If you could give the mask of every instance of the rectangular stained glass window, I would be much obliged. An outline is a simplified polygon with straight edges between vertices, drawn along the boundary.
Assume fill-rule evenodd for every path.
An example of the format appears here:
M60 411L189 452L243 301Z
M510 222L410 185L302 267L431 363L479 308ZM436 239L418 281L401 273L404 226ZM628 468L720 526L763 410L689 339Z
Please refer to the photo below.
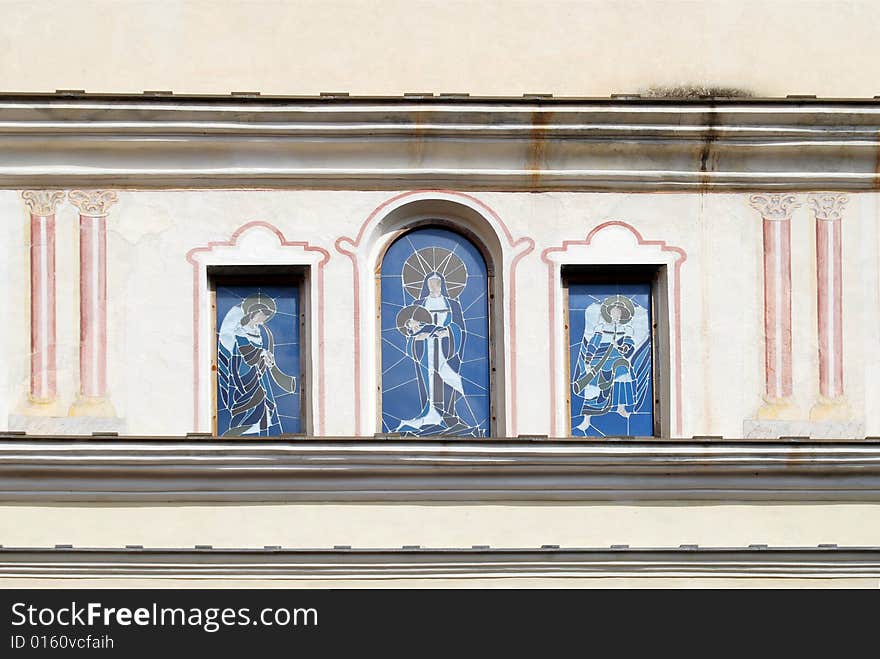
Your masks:
M221 436L269 436L303 432L301 396L302 386L300 328L299 285L275 285L247 284L225 285L221 281L216 284L216 433Z
M571 435L588 437L651 436L655 434L654 410L652 306L650 283L568 283L568 316Z

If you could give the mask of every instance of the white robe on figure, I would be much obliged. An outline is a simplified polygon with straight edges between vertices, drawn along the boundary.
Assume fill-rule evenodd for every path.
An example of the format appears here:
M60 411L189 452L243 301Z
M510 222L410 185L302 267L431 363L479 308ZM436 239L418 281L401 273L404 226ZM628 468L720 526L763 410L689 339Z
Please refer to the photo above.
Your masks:
M442 337L429 337L425 339L426 345L429 373L436 372L445 383L461 394L464 394L461 376L450 367L441 349L435 349L435 343L442 341ZM395 431L399 431L402 427L420 428L424 426L437 425L442 424L443 416L433 403L434 399L434 378L430 377L428 381L428 398L429 404L427 412L423 415L417 418L402 420ZM424 301L424 308L431 313L433 325L445 326L450 313L450 306L445 296L429 297ZM439 357L439 365L435 363L435 356Z

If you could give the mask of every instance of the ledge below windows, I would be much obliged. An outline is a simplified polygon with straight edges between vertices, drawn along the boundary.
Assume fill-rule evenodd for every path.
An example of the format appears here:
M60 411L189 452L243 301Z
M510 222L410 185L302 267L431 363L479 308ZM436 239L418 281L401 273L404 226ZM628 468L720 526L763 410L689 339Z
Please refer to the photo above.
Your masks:
M482 547L463 549L431 549L415 547L396 549L286 549L274 546L261 549L217 549L210 547L163 549L128 547L124 549L59 548L0 548L0 577L49 578L237 578L344 579L533 577L723 577L877 578L880 574L880 549L873 547L841 547L826 545L813 548L769 548L760 544L742 548L706 548L685 545L678 548L642 549L625 547L580 549L545 546L539 549L510 549Z
M493 501L595 501L618 502L665 501L841 501L864 502L880 501L880 438L842 442L722 440L718 439L563 441L536 438L440 441L397 439L340 439L220 440L215 438L53 437L0 435L0 503L43 502L380 502L451 501L482 503Z

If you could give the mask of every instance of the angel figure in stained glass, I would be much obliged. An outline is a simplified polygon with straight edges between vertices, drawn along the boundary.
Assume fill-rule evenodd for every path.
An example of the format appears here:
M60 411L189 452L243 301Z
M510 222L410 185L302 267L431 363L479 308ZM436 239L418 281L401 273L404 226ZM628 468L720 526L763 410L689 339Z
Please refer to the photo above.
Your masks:
M218 339L218 382L219 404L231 414L229 429L224 432L223 436L260 435L270 434L270 429L277 429L282 424L277 412L276 395L296 392L296 378L283 372L275 363L275 339L267 324L276 314L276 303L271 297L260 294L250 296L227 312L221 325Z
M624 295L611 295L599 304L592 305L585 310L584 332L571 384L573 393L583 398L580 423L573 427L573 431L586 434L594 417L602 415L617 415L624 420L640 408L648 390L651 373L651 345L646 317L644 311Z

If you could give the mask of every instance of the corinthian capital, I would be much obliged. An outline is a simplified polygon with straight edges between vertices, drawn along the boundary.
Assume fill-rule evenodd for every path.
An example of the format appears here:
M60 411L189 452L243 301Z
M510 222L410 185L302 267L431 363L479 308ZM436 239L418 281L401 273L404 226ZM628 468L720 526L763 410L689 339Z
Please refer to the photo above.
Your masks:
M64 192L57 190L26 190L21 193L22 198L30 210L31 214L42 217L54 215L57 206L64 198Z
M113 191L85 190L74 190L69 193L68 197L73 204L79 208L81 214L88 216L105 216L109 211L110 206L117 201L117 194Z
M845 194L824 193L810 195L810 201L817 220L827 221L840 220L842 217L843 206L848 202L848 198Z
M790 219L793 210L801 205L796 196L792 194L754 194L749 197L749 204L758 211L764 219L781 221Z

